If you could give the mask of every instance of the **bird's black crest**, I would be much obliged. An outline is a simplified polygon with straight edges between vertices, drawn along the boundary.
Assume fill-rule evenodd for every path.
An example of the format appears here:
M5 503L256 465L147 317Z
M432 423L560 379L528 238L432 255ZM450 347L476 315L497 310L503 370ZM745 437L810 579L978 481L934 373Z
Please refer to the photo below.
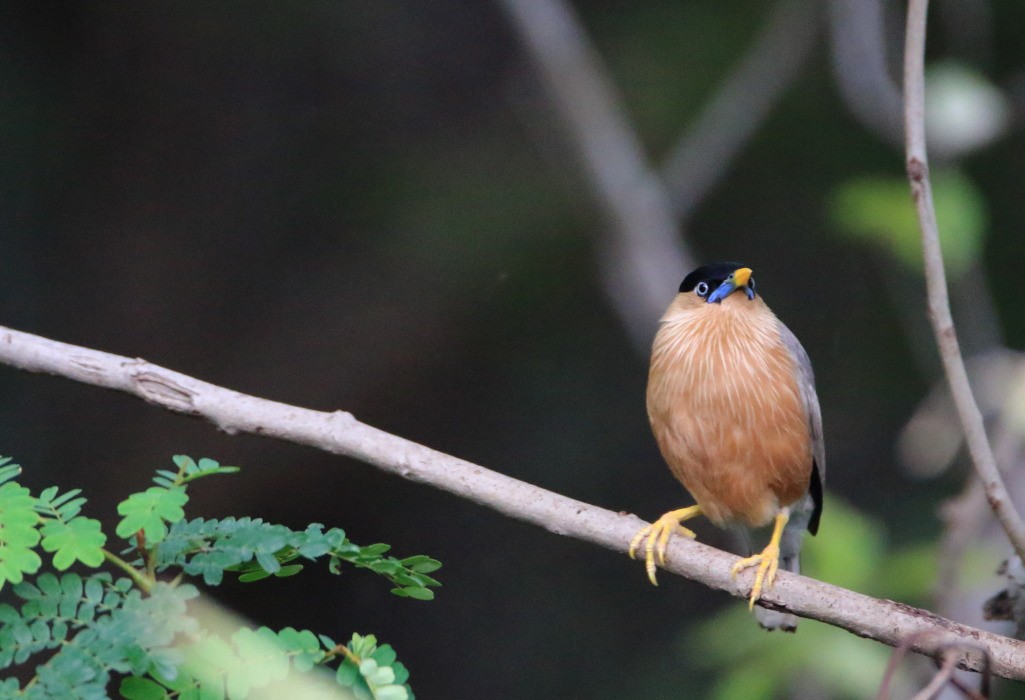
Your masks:
M686 276L680 286L679 292L683 293L692 291L700 281L705 281L713 292L731 273L746 266L742 263L734 262L716 262L699 267Z

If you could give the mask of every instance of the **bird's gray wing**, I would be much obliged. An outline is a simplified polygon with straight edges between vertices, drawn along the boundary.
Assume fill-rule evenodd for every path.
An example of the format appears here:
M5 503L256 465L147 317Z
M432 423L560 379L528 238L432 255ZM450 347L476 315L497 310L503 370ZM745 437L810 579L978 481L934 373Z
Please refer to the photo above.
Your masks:
M817 532L819 519L821 513L826 464L821 412L815 386L814 375L810 360L807 353L797 338L781 321L779 327L780 336L795 365L799 390L808 423L814 462L809 491L814 507L810 517L808 528L813 535Z

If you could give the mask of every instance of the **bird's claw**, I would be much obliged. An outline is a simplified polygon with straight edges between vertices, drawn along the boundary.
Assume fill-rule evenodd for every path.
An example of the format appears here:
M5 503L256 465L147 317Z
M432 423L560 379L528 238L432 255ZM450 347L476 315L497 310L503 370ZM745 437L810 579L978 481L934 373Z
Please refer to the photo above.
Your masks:
M680 524L681 519L692 516L691 508L664 514L657 520L641 529L633 538L629 547L629 557L636 558L638 546L643 542L643 548L645 555L645 568L649 579L653 585L658 585L656 577L656 556L659 564L664 566L666 562L666 552L670 535L675 533L693 539L696 533ZM682 511L688 512L681 516Z
M779 565L779 546L771 542L763 552L737 561L731 569L731 577L735 579L740 572L757 564L757 570L749 599L749 609L753 609L755 602L760 598L763 588L768 589L773 585Z

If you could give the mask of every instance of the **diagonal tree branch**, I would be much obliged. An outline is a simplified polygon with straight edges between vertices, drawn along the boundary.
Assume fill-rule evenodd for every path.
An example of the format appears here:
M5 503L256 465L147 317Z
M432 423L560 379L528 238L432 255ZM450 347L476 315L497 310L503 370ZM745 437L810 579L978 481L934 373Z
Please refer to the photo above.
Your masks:
M887 59L888 51L885 22L886 4L881 0L860 0L854 3L847 0L828 0L827 6L830 30L830 45L833 69L842 98L853 116L887 142L895 146L901 144L901 94L890 73Z
M904 63L904 110L906 141L906 167L921 229L928 300L928 309L937 344L975 469L983 483L988 501L1019 557L1025 560L1025 524L1011 501L986 434L983 418L973 395L961 353L950 309L945 271L940 244L929 175L925 130L925 114L924 61L928 0L910 0L908 7Z
M602 240L603 274L607 293L637 348L648 348L655 323L668 301L667 291L679 285L679 271L697 266L681 237L668 192L659 174L649 165L642 145L631 125L620 98L599 56L571 5L565 0L498 0L532 62L559 119L571 149L581 166L606 224Z
M345 411L320 412L235 392L144 361L62 343L0 326L0 362L27 371L57 375L88 384L126 392L166 409L207 419L227 434L248 433L276 438L355 458L407 479L426 483L555 533L598 544L624 554L633 535L644 523L634 515L605 510L509 477L364 424ZM790 611L893 646L912 637L911 649L937 658L953 645L958 647L957 665L962 668L979 671L987 662L986 648L994 674L1025 681L1025 643L959 624L901 603L878 599L787 572L780 572L774 587L762 595L761 603L771 608ZM753 575L743 575L735 582L729 575L735 556L684 538L675 538L669 549L668 570L735 596L747 598Z
M819 35L820 3L815 0L779 0L767 18L761 31L732 73L727 77L702 109L694 122L671 149L662 169L678 219L685 223L707 196L728 172L736 158L807 64Z

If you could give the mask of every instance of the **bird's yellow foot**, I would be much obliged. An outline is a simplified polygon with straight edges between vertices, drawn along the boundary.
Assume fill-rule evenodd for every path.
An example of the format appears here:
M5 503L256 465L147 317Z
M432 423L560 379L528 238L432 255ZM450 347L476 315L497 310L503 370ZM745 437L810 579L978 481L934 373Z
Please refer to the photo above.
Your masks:
M773 532L769 543L761 553L740 560L734 564L731 570L731 577L735 578L741 571L757 565L758 567L749 600L749 609L753 609L755 602L759 599L763 589L769 588L773 585L779 566L780 547L779 546L784 528L789 519L789 509L783 508L776 516Z
M731 575L734 579L742 571L757 564L758 568L752 588L749 600L749 609L753 609L754 604L759 598L763 589L772 586L778 569L779 561L779 546L771 542L763 551L764 552L743 559L734 564L731 570Z
M666 513L653 523L642 528L633 538L629 547L629 557L634 558L639 545L643 542L643 547L645 554L645 566L649 579L653 585L657 585L656 572L656 555L660 565L665 565L666 559L666 551L670 535L676 533L691 538L695 538L695 533L689 529L682 526L681 522L701 514L700 506L696 505Z

